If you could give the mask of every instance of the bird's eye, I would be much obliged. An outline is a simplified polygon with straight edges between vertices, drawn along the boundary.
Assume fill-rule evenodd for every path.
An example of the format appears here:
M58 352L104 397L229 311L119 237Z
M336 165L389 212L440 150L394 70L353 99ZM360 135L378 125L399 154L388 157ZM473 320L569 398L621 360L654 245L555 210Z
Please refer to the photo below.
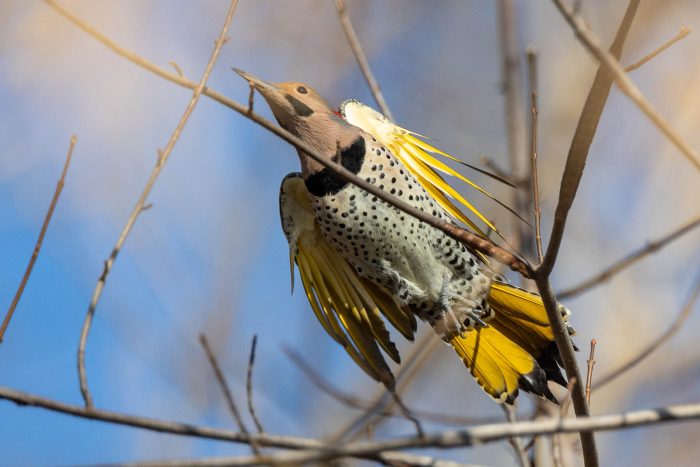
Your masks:
M307 94L308 92L307 88L306 87L302 85L297 88L297 91L301 94Z

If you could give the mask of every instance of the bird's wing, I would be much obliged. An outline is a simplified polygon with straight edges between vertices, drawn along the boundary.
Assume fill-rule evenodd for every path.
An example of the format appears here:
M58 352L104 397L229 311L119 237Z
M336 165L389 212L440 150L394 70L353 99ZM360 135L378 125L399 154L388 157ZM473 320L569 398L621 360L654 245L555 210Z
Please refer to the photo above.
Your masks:
M412 340L416 325L415 319L411 313L404 311L394 298L377 287L358 276L356 272L322 235L304 182L299 173L291 173L284 178L280 191L280 211L282 226L290 246L290 265L293 279L293 264L297 264L306 295L317 318L328 334L342 346L353 359L367 374L392 389L394 384L393 375L384 359L379 347L396 362L400 360L398 352L384 324L383 316L406 337Z
M417 137L421 135L397 126L380 113L368 106L355 100L347 100L340 105L340 113L349 123L358 127L373 136L391 151L418 180L431 196L437 200L442 207L456 219L458 219L481 235L485 236L480 228L456 206L449 198L455 199L463 205L488 227L494 231L498 232L494 225L474 206L439 175L437 171L456 177L503 206L510 211L517 215L513 210L499 201L485 190L432 155L437 154L482 172L482 170L474 167L436 148ZM506 183L510 183L500 178L495 177Z

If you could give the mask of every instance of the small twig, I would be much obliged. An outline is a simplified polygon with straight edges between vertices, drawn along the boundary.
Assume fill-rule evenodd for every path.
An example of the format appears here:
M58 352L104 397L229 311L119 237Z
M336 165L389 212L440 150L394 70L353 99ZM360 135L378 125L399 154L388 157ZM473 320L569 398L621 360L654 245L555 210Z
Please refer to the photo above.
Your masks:
M212 350L204 333L199 335L199 340L204 350L210 364L213 370L218 383L223 393L230 412L240 431L244 434L248 435L249 433L244 423L236 405L231 391L221 370L215 355Z
M341 428L337 433L330 437L333 444L338 444L346 439L356 440L367 427L378 424L383 413L392 411L394 401L386 387L382 387L374 396L368 408L363 413ZM420 371L438 346L439 342L432 333L432 330L424 333L420 339L412 345L412 349L396 376L397 386L396 391L400 394L406 390L415 380Z
M681 40L687 36L691 31L691 29L687 27L682 27L678 33L675 36L664 43L659 47L638 61L634 63L629 65L624 68L625 72L629 72L637 69L664 51L677 42Z
M81 332L78 350L78 369L81 393L87 407L92 407L93 403L87 380L85 365L85 349L94 314L103 291L108 276L124 244L145 204L148 197L160 173L171 153L191 114L196 106L203 91L226 38L227 32L237 5L238 0L232 0L225 20L201 79L194 89L189 102L175 129L171 135L163 151L159 153L158 159L140 196L119 236L117 241L109 257L105 262L103 272L97 282L86 315ZM52 6L65 15L71 17L52 0L45 0Z
M252 114L254 110L254 102L255 86L253 82L249 82L249 89L248 108L246 112L248 116Z
M541 234L541 217L539 193L539 186L537 164L537 143L538 121L537 82L537 52L532 48L528 48L526 52L528 64L528 70L531 98L531 123L530 146L531 176L532 199L535 224L535 239L538 263L541 263L543 259L543 252Z
M520 56L520 47L518 42L516 6L514 0L499 0L497 4L498 25L500 48L502 93L504 98L504 110L509 167L507 178L517 183L518 189L512 192L512 204L520 215L527 214L529 210L529 192L520 181L527 178L526 173L527 144L526 113L522 96L522 88L523 80ZM512 232L509 241L516 251L521 251L529 235L528 228L516 218L512 218Z
M589 357L587 361L587 375L586 380L585 391L586 401L590 409L590 400L592 379L593 373L593 369L596 362L595 359L595 348L597 343L596 339L592 339L590 346L590 352Z
M177 62L173 60L168 61L168 62L175 70L180 77L184 77L184 74L181 68Z
M530 464L525 447L521 438L517 436L508 437L508 442L512 446L521 467L530 467ZM506 404L500 404L503 410L509 423L516 423L516 416L514 407Z
M394 402L399 408L404 417L408 420L413 423L416 430L417 437L421 438L425 435L422 425L420 421L416 416L404 403L399 395L396 391L390 391L390 393Z
M252 341L247 370L246 383L247 403L249 412L259 434L265 432L259 418L254 408L253 399L253 386L252 382L253 370L255 359L257 340L257 335L254 335Z
M648 243L644 246L634 251L578 285L569 288L558 294L560 299L571 298L607 281L625 269L635 264L639 261L663 248L700 225L700 217L697 217L674 230L663 237Z
M578 189L591 145L612 85L612 78L606 67L601 64L598 68L594 80L583 108L570 147L561 181L561 186L548 246L542 262L535 272L534 278L545 308L560 356L569 381L575 377L576 381L572 388L571 397L577 417L589 416L589 409L586 401L579 368L567 326L563 321L558 303L549 279L557 258L563 237L567 219ZM611 57L619 57L639 4L640 0L630 0L611 47ZM593 432L583 432L579 434L581 442L584 463L586 467L597 467L599 462L595 439ZM565 8L560 0L554 0L561 9ZM566 10L569 15L574 14Z
M0 343L3 342L5 333L8 326L25 288L39 254L46 233L58 200L64 186L65 179L75 145L77 141L77 137L73 135L70 140L69 148L66 157L63 168L41 228L40 232L34 247L33 252L17 290L0 328Z
M284 347L283 351L286 355L309 380L315 386L321 391L340 403L350 408L365 411L374 411L374 404L367 400L361 399L341 390L322 377L300 354L288 347ZM413 410L413 414L426 421L448 425L461 426L496 422L496 417L468 417L422 410ZM396 414L388 405L376 413L383 417L403 417L403 415ZM408 378L401 378L402 385L400 389L405 390L405 385Z
M667 138L688 160L696 169L700 170L700 154L683 139L656 110L646 98L641 91L628 76L619 61L619 57L605 50L597 38L585 25L584 21L568 7L564 4L564 0L552 0L581 42L601 64L614 80L618 88L636 104L642 111Z
M372 72L366 57L363 51L346 10L345 0L335 0L336 7L341 25L350 46L366 81L378 106L383 114L388 118L393 121L393 117L385 101L380 88Z
M216 357L209 344L205 334L199 334L199 340L203 348L213 370L218 383L224 395L229 410L241 433L248 437L251 435L244 423L236 405L231 391L221 370ZM261 453L256 442L251 439L250 445L253 452L256 456L260 456Z
M698 277L689 298L667 330L647 346L634 357L616 369L601 378L592 386L594 391L604 386L636 366L648 357L665 343L669 341L682 327L690 315L696 303L700 297L700 277Z

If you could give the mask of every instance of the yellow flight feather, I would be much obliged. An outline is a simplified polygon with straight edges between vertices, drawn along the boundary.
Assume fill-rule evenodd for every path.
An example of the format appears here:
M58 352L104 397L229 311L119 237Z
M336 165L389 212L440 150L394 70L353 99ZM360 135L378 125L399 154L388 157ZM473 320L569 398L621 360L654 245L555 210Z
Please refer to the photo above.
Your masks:
M484 237L484 233L451 201L441 193L444 193L461 203L489 228L498 232L494 225L474 206L452 188L434 169L439 170L447 174L458 178L490 198L496 200L492 195L433 156L428 153L435 153L461 163L462 161L438 149L416 137L420 135L395 125L384 116L370 107L353 100L348 100L341 105L341 113L348 122L360 128L373 136L394 154L432 195L437 192L441 192L439 196L434 196L440 205L454 217L460 220Z

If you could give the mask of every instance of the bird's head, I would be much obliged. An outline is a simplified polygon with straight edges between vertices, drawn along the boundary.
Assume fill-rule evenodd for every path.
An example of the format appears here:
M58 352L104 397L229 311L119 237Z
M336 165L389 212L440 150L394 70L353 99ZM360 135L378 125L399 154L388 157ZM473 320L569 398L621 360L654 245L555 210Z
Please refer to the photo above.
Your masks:
M344 147L352 142L357 136L358 129L345 122L337 111L328 104L326 100L313 89L304 83L294 82L271 83L258 78L242 70L234 68L234 71L254 86L267 102L280 126L291 132L322 153L332 155L336 153L338 144Z

